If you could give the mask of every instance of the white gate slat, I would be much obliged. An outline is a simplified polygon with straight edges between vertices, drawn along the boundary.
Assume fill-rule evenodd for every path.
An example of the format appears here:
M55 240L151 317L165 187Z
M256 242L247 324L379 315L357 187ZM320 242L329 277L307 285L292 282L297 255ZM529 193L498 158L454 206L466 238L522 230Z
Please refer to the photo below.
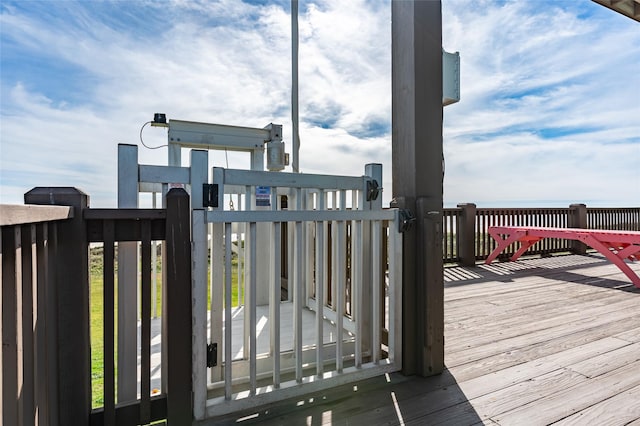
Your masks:
M210 243L211 251L211 263L212 267L210 272L211 294L210 319L210 342L220 343L222 341L223 313L224 269L220 266L224 265L224 255L225 251L223 235L224 237L223 223L213 223L211 227L211 239ZM222 366L220 362L217 366L210 369L211 382L222 380Z
M363 254L363 250L362 243L363 243L362 232L363 225L362 221L354 221L353 230L354 228L354 234L352 238L353 256L352 264L353 276L352 286L353 290L352 300L354 300L353 317L356 323L356 330L355 363L356 367L361 367L362 363L362 336L364 331L363 326L362 310L363 296L362 270L363 262L362 258Z
M346 268L345 237L345 223L341 221L336 223L336 263L334 267L336 271L336 291L333 296L335 301L336 323L336 371L342 374L343 368L343 350L344 330L343 326L344 320L345 290L345 285L346 277L345 272Z
M398 219L394 222L389 222L389 359L396 365L398 369L402 369L402 330L401 326L402 310L402 264L403 234L397 232L396 226Z
M230 400L232 396L232 325L232 249L232 244L231 240L232 230L232 223L225 223L225 266L224 270L225 274L225 319L224 342L224 370L225 392L225 400Z
M249 238L250 246L248 262L251 266L249 278L249 328L249 351L250 373L250 395L255 395L257 387L256 368L256 359L257 353L256 340L256 330L257 316L256 311L257 291L257 287L256 283L257 279L256 263L257 259L256 252L256 243L257 225L254 221L249 224Z
M316 255L315 263L316 267L315 286L315 297L316 305L315 309L316 329L316 373L318 377L322 376L324 369L323 350L324 334L323 336L324 322L323 310L324 308L326 279L325 278L326 267L325 258L326 245L325 242L325 223L319 220L316 224L316 245L315 249ZM318 210L325 210L325 195L324 191L319 191L317 199L317 206Z
M207 279L208 261L207 226L203 210L192 210L192 241L193 245L192 274L192 330L193 335L192 342L192 357L194 418L198 420L204 419L207 395L206 347L207 325Z
M280 387L280 310L281 288L281 222L274 222L272 225L271 237L272 241L271 258L272 271L270 279L270 323L270 355L273 360L273 384L276 389ZM278 210L278 201L277 188L272 187L271 191L271 204L272 210Z
M380 274L381 268L381 225L380 221L372 221L372 277L373 281L372 298L372 329L373 333L372 346L372 359L374 363L378 363L380 359L381 327L381 286L382 282Z

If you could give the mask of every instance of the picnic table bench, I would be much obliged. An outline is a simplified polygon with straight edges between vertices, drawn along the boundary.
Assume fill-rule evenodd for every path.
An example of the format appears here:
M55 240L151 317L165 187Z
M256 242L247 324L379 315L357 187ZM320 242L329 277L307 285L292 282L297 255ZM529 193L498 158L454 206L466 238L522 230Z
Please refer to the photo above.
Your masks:
M640 277L625 263L624 259L635 261L640 260L640 231L625 231L567 228L532 227L520 226L492 226L487 230L498 244L485 261L486 265L490 263L507 247L511 244L517 242L521 242L521 246L509 259L514 262L534 244L545 238L556 238L580 241L601 253L618 267L631 281L636 287L640 288Z

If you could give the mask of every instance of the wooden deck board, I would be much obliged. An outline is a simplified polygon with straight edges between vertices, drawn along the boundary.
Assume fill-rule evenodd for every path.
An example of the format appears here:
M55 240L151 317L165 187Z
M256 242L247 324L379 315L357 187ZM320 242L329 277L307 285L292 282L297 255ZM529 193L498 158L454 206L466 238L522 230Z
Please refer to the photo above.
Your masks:
M575 256L571 255L496 264L473 268L449 268L445 273L445 362L448 369L441 375L427 378L402 376L398 373L332 389L216 420L216 424L327 424L496 425L595 424L640 426L640 289L634 288L619 270L599 256ZM629 266L640 272L640 262Z

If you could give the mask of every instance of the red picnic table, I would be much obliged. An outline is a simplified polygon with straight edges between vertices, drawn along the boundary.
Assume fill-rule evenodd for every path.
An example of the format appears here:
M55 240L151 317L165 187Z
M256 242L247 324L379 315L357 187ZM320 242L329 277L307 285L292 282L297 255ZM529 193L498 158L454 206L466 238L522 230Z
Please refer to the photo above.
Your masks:
M640 260L640 231L624 231L566 228L529 227L521 226L491 226L488 230L490 234L498 244L485 261L486 265L490 263L507 247L514 242L522 242L521 248L509 259L515 262L532 245L545 238L557 238L580 241L598 251L617 266L631 281L636 287L640 288L640 277L625 263L624 259L635 261Z

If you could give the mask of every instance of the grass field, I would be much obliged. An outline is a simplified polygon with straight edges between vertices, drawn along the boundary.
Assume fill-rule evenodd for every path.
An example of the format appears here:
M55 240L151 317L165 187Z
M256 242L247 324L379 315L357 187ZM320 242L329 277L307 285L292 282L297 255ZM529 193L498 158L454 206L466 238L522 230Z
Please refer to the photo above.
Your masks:
M90 328L91 350L91 375L92 397L92 408L103 407L104 363L103 322L103 264L102 260L103 254L102 247L93 247L90 252ZM161 265L160 256L158 257L156 291L157 297L155 303L159 316L162 311ZM237 261L234 256L232 262L234 272L232 276L232 302L235 307L238 303L237 268ZM114 313L116 334L115 338L115 367L117 371L117 260L114 273L116 282L115 307ZM210 293L208 299L208 306L210 301Z

